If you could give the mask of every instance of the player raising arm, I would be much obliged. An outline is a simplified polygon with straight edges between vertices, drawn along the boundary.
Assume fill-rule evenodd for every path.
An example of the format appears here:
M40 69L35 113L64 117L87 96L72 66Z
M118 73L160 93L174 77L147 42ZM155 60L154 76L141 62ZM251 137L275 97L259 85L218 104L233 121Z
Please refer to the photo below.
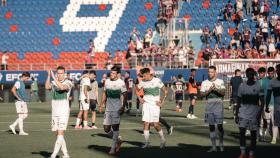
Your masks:
M61 66L60 66L58 67L57 68L57 73L55 77L54 73L50 70L48 71L48 75L47 79L45 83L45 88L48 90L52 90L52 103L51 101L52 107L52 131L56 131L57 133L57 138L51 158L55 158L57 155L61 147L61 149L64 155L63 158L69 158L69 155L67 150L66 143L64 137L64 132L67 128L70 111L69 102L70 91L73 86L71 81L65 78L65 68ZM52 82L51 80L52 77Z

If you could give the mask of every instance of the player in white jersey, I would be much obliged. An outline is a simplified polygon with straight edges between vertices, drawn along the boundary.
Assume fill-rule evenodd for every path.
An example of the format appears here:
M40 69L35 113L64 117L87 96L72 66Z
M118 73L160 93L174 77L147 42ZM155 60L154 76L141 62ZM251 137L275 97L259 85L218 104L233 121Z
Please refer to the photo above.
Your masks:
M90 102L88 93L90 90L90 80L89 75L87 70L86 70L82 72L84 73L83 74L81 78L80 85L80 89L79 104L80 110L77 117L76 122L75 128L77 129L81 129L82 127L80 126L82 119L82 115L83 117L83 129L92 129L92 128L88 126L88 118L89 102L89 100Z
M119 135L120 115L124 113L124 108L127 98L127 90L124 81L119 78L117 74L120 74L120 69L115 66L111 68L110 79L107 79L104 85L104 90L102 96L102 101L100 105L105 106L106 103L106 107L104 115L104 120L103 124L104 130L107 133L111 132L111 128L113 131L113 136L112 138L113 140L111 148L109 152L110 156L120 151L121 141L119 137Z
M14 123L9 126L10 129L12 130L13 134L16 134L15 128L18 124L19 128L19 135L28 135L28 133L24 132L23 127L23 120L27 118L28 114L27 104L26 103L28 99L27 95L25 91L26 91L24 82L28 81L30 77L30 73L28 72L24 72L21 77L15 84L11 90L15 98L16 112L17 110L18 118Z
M205 122L209 124L210 136L212 147L208 152L215 152L217 151L216 146L216 133L215 126L217 123L217 127L219 132L219 141L220 151L224 151L223 140L224 133L223 124L223 120L224 116L223 111L224 107L223 106L223 101L222 99L225 94L225 88L223 80L217 78L216 67L214 66L210 66L208 70L208 79L202 82L201 87L201 96L206 97L207 100L205 108Z
M48 90L52 90L52 131L56 131L57 133L57 138L51 158L56 158L57 155L60 149L60 147L63 153L63 158L69 158L69 156L64 138L64 132L67 128L70 111L69 102L69 98L71 89L73 86L71 81L65 78L65 68L61 66L60 65L57 69L56 76L54 74L51 70L48 71L48 75L47 79L45 83L45 88ZM53 80L51 83L51 76Z
M149 139L149 135L150 125L153 124L155 128L158 132L161 138L160 148L164 148L165 146L166 140L165 138L159 122L160 116L160 109L164 103L165 100L167 96L167 89L159 78L154 77L150 72L150 68L144 68L140 70L140 72L143 76L143 80L137 85L138 90L143 88L144 92L144 97L142 98L139 96L137 96L141 104L143 104L143 108L142 121L144 121L144 133L145 143L143 147L141 148L146 148L150 146ZM160 95L160 91L161 90L164 92L164 96L161 100Z

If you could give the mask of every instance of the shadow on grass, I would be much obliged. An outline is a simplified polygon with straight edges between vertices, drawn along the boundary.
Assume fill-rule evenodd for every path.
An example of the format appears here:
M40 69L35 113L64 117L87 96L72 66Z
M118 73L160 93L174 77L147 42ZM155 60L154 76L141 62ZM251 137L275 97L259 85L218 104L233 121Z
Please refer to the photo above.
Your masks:
M40 155L45 158L49 158L50 157L52 153L47 151L41 151L39 152L31 152L32 155Z
M153 158L157 157L164 158L185 158L183 157L192 158L213 158L211 157L220 158L236 158L238 157L240 152L239 147L240 146L226 146L224 152L219 152L209 153L206 151L210 148L206 146L193 145L189 144L183 144L181 143L176 146L167 146L166 148L162 149L161 150L158 146L154 146L146 149L139 148L141 147L123 147L119 153L111 157L116 157L125 158L129 157L138 158ZM276 158L279 152L279 146L257 146L256 157L257 158L263 158L268 156L271 158ZM110 149L110 147L108 146L90 145L89 144L88 149L93 150L104 153L108 153ZM138 142L132 142L137 146L141 144Z

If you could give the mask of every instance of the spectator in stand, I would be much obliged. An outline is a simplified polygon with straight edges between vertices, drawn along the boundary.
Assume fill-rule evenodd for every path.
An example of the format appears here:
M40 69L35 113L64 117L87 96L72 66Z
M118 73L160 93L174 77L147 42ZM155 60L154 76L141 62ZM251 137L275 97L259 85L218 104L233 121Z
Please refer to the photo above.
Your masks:
M231 20L231 18L233 10L233 6L230 0L229 0L225 7L224 12L224 17L226 21L230 22Z
M242 9L243 5L243 0L236 0L236 13L240 11Z
M274 39L271 37L270 37L268 41L268 56L272 58L274 58L276 54L276 51Z
M247 16L252 13L252 0L246 0L246 14Z
M243 46L244 48L246 43L250 43L251 37L251 32L249 27L245 27L243 33Z
M222 23L218 21L216 24L213 32L214 32L216 40L216 43L221 44L222 39L222 35L224 31L224 29Z
M202 59L203 57L203 67L208 67L209 65L209 61L211 58L212 50L209 44L208 43L204 51L203 52Z
M205 28L204 26L202 37L201 39L203 43L207 45L208 43L209 45L210 31L208 26L206 26Z
M276 12L273 12L273 15L271 16L270 23L270 29L272 34L274 34L274 29L277 23L278 18L278 14L277 16Z
M237 53L237 59L246 59L246 53L247 55L250 51L251 50L247 50L247 52L246 52L240 49L241 50L237 51L238 55Z
M185 67L187 62L186 59L186 51L182 48L184 47L180 47L179 50L178 54L179 60L178 68L179 67L180 68L184 68L184 65Z
M236 45L236 47L239 47L240 46L240 42L242 39L242 35L238 30L237 28L235 32L236 33L234 33L231 41L230 42L230 47L233 47L231 46Z
M130 34L130 40L131 40L136 43L139 39L140 41L140 34L136 28L137 27L134 27L132 32Z
M262 24L261 25L262 33L264 41L267 42L268 34L268 25L267 18L264 18L264 20Z
M89 56L94 57L95 53L95 49L94 42L91 38L89 41L89 49L88 54Z
M167 21L166 17L165 17L161 15L159 15L157 20L156 27L157 27L157 31L160 33L160 37L162 37L164 32L167 25Z
M275 59L280 59L280 51L278 49L277 52L275 56Z
M4 53L3 51L2 59L1 70L8 70L8 61L9 57L6 51Z
M268 48L267 47L266 43L264 41L263 39L259 47L260 56L263 58L266 58L268 54L267 53Z
M258 51L260 46L260 45L263 38L260 28L258 28L256 32L255 36L253 40L254 41L253 44L254 42L253 46L257 48Z
M265 0L264 4L263 5L263 14L265 17L266 19L269 15L270 9L270 6L268 0Z
M264 18L262 14L260 14L257 18L257 22L258 26L256 27L261 27L264 21Z
M280 20L279 18L274 28L274 34L276 43L279 42L280 42Z
M254 19L258 16L260 11L259 8L259 0L253 0L253 12L254 18L253 16Z
M153 33L151 28L150 27L147 31L146 29L146 33L144 37L144 49L149 48L151 46L152 34Z
M2 6L5 7L7 6L7 0L2 0Z
M237 30L239 28L241 20L243 19L243 9L241 9L236 13L234 22L235 22Z

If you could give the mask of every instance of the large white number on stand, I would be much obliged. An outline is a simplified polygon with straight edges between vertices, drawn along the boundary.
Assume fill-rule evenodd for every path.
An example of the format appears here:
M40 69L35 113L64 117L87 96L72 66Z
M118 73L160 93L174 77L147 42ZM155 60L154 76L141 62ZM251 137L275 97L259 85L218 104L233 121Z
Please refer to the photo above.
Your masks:
M84 31L82 32L89 31L95 31L97 32L97 36L94 40L95 46L96 51L104 51L107 44L112 34L112 33L116 28L116 26L119 22L121 15L122 17L123 11L124 11L129 0L70 0L70 4L68 5L66 10L63 14L63 16L60 20L60 25L62 25L63 32L75 32ZM77 17L77 14L80 9L81 4L82 5L98 5L101 4L111 4L112 8L109 12L109 16L105 17Z

